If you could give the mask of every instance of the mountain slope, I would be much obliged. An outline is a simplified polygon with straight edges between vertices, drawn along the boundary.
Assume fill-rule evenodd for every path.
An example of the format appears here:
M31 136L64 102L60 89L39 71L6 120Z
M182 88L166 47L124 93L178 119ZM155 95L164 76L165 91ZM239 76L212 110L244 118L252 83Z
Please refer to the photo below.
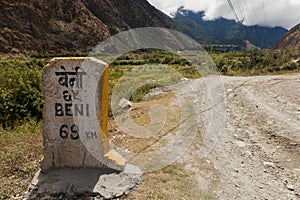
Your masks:
M173 21L177 29L188 35L199 42L203 44L231 44L241 46L245 46L245 42L243 42L247 40L259 48L262 45L263 48L269 48L275 45L280 39L287 31L286 29L279 27L272 28L257 26L245 26L232 20L228 20L223 18L219 18L215 20L209 21L203 20L204 12L200 12L196 13L183 8L179 8L177 12L175 13Z
M48 1L32 0L29 2L25 0L10 1L8 0L2 0L0 8L0 52L8 53L32 51L42 53L59 53L67 51L75 51L79 50L84 52L89 51L91 47L110 35L109 30L105 24L88 10L80 0L64 0L66 1L56 0Z
M290 30L281 40L276 46L275 48L280 49L284 49L291 48L300 49L300 22L299 24Z
M148 26L157 27L174 28L173 24L170 24L169 17L164 14L149 4L147 0L81 0L91 12L105 23L109 28L111 33L115 34L129 29L141 27L150 27Z
M54 54L68 52L89 52L93 47L106 38L113 34L132 28L150 26L154 26L170 28L174 27L170 22L168 17L153 7L145 0L54 0L50 1L42 0L33 0L29 1L23 0L1 0L0 9L0 52L4 53L33 52Z

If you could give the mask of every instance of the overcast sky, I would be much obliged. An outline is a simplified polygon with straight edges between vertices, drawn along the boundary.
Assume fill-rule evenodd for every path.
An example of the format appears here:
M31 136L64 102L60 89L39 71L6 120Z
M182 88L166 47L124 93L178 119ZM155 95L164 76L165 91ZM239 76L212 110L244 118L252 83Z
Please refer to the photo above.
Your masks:
M261 25L276 26L282 26L288 29L292 28L294 26L300 22L300 0L230 0L232 3L239 20L243 20L244 24L251 25L257 24ZM217 18L221 16L228 19L236 19L233 11L229 5L228 0L148 0L151 4L162 11L166 14L170 16L170 14L175 12L180 6L184 6L187 9L195 11L205 11L205 20L211 20Z

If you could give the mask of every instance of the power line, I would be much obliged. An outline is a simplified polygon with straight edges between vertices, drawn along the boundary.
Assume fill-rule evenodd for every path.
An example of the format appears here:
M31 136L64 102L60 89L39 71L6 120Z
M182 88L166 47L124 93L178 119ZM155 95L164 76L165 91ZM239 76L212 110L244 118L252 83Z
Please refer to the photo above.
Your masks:
M245 5L246 9L248 12L248 19L249 25L253 23L252 12L251 14L252 10L252 9L249 8L248 2L249 1L245 0Z
M243 15L241 6L239 0L237 0L237 4L239 9L239 12L241 16L242 19L243 17Z
M230 7L233 12L238 23L241 23L239 19L236 11L231 1L232 0L227 0L228 3Z
M267 26L266 14L265 9L264 2L265 1L261 0L262 4L263 15L264 17L265 24L265 28L262 39L261 44L261 49L262 49L264 42L267 30L268 24Z
M240 0L237 0L240 2L242 9L244 13L245 21L247 20L248 24L249 22L248 17L248 13L246 9L245 8L244 1Z

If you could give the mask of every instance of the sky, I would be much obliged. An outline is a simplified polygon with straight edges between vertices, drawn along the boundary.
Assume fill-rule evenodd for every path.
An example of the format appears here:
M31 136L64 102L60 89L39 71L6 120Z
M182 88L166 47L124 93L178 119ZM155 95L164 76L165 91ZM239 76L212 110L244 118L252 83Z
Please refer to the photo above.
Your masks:
M212 20L221 17L228 19L233 19L241 21L246 25L266 25L272 27L277 26L281 26L285 28L289 29L296 25L300 22L300 0L148 0L148 2L166 14L170 16L172 13L176 12L179 7L184 6L185 9L191 10L196 12L199 11L204 11L205 15L204 20ZM229 6L231 5L227 2L232 2L233 9ZM237 18L236 18L234 13L236 13Z

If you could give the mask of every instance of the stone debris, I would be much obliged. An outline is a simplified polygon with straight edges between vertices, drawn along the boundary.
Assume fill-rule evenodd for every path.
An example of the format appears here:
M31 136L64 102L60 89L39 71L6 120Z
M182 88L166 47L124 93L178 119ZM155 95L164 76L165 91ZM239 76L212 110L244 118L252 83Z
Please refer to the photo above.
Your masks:
M290 184L287 184L287 189L291 191L294 191L294 186Z
M83 196L98 196L98 199L115 199L127 194L138 186L142 179L142 173L137 167L130 165L126 165L125 170L121 172L114 171L110 169L90 169L70 168L52 169L44 173L40 171L34 177L28 189L26 199L52 199L60 196L64 199L77 199Z
M119 103L119 107L120 105L121 109L126 110L130 110L133 106L132 102L131 102L128 100L124 98L122 98Z
M275 166L275 164L271 162L263 162L263 164L264 166L269 168L270 167L274 168Z

